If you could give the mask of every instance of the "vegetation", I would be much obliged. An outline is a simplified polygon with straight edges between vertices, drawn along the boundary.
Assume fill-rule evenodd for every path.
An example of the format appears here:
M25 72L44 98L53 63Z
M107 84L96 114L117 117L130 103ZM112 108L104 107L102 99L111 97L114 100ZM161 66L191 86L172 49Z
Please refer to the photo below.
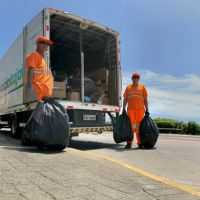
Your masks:
M154 120L160 129L160 132L163 133L173 133L185 134L192 135L200 135L200 124L194 121L190 121L187 123L185 123L181 121L172 119L164 118L156 118Z

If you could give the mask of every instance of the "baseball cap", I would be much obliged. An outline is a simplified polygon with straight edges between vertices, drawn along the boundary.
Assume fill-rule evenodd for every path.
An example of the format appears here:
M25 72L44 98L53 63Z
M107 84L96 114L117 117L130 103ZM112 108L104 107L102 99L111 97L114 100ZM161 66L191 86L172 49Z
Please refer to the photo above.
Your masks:
M132 78L140 78L140 74L137 73L133 73L135 74L132 74Z
M51 44L55 43L53 41L48 39L48 38L41 36L37 38L36 41L37 42L44 42L51 45Z

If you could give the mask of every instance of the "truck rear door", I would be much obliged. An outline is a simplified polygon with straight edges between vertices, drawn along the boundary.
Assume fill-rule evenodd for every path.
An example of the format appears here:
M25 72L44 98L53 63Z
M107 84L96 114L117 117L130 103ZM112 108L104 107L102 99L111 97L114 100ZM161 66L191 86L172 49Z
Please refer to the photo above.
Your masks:
M44 16L45 10L42 10L39 14L30 21L24 29L24 68L25 66L25 62L26 56L30 54L33 50L34 52L36 48L35 40L36 42L37 37L42 36L44 36ZM37 100L37 95L30 91L28 91L27 87L25 87L24 88L24 103L32 102ZM24 82L25 86L26 86L27 82L27 70L25 70Z

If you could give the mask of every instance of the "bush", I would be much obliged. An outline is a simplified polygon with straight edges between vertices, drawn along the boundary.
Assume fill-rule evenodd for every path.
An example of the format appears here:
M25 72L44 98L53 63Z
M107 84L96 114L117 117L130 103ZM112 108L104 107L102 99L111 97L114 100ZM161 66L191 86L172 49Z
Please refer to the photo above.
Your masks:
M190 135L200 135L200 125L197 123L193 121L191 121L185 124L184 125L184 133Z

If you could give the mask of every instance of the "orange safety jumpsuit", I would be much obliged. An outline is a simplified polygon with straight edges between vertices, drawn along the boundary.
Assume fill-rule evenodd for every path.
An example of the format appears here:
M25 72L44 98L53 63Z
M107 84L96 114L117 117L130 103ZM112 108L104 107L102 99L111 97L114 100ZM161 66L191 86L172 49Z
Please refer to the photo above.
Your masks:
M49 97L52 96L53 84L53 77L50 69L48 68L46 63L43 57L36 51L35 51L26 57L26 67L32 67L33 69L32 74L33 72L33 80L32 85L33 91L35 91L37 93L39 102L41 99L42 101L42 97L45 96Z
M144 85L138 83L137 87L132 84L128 85L125 91L123 97L127 100L128 104L128 107L127 112L131 122L132 127L132 131L133 137L134 139L134 133L136 133L136 136L138 145L142 143L141 142L139 134L139 126L144 116L145 110L144 97L147 97L147 93L146 89ZM127 144L132 144L133 141L127 141Z

